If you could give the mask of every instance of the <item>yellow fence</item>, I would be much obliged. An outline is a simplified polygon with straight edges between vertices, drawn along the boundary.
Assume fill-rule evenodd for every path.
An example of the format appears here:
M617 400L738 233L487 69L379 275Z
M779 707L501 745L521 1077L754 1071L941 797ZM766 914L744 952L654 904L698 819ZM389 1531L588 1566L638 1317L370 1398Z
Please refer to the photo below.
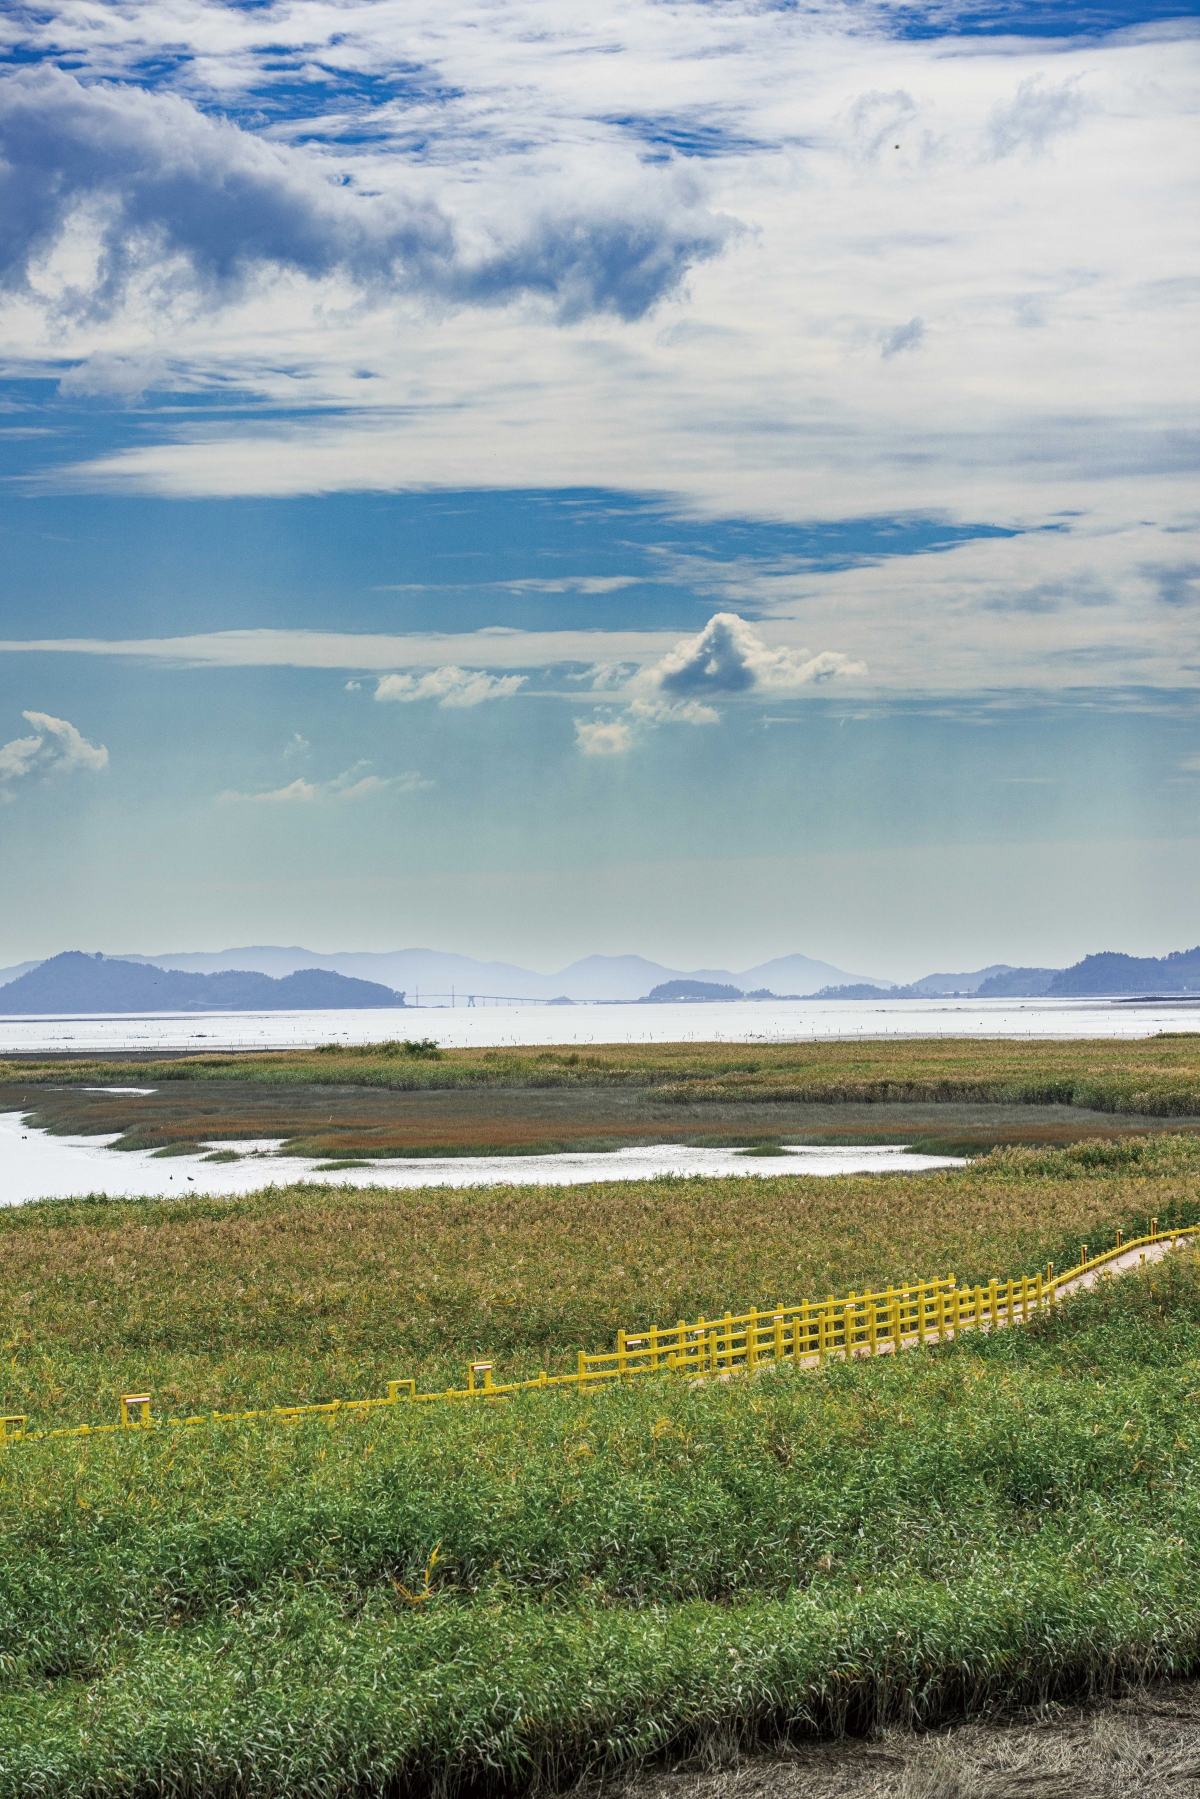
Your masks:
M1024 1322L1055 1305L1088 1275L1111 1273L1112 1265L1138 1255L1141 1261L1200 1237L1200 1225L1159 1235L1155 1218L1146 1236L1119 1242L1110 1250L1091 1258L1083 1244L1079 1264L1057 1275L1052 1266L1034 1276L959 1288L953 1276L874 1292L693 1321L634 1333L619 1331L615 1351L579 1354L574 1373L495 1384L491 1361L472 1362L465 1387L418 1394L414 1380L390 1380L386 1397L162 1419L152 1417L150 1392L123 1394L118 1423L30 1432L22 1414L0 1418L0 1443L108 1435L124 1431L360 1413L411 1403L505 1399L519 1392L557 1388L587 1390L654 1372L669 1372L692 1379L718 1378L787 1362L809 1368L831 1357L872 1356L950 1340L968 1330L992 1330Z

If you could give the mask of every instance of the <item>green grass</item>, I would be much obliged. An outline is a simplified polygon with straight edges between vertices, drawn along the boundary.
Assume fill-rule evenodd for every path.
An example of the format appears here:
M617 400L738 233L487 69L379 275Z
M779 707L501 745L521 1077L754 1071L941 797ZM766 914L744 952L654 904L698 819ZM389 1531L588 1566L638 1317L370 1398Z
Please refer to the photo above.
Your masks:
M437 1051L424 1039L411 1052L401 1043L268 1053L188 1055L157 1060L15 1059L0 1063L0 1086L52 1082L159 1084L173 1080L427 1089L490 1086L558 1087L617 1086L656 1087L682 1100L775 1098L814 1102L935 1100L1072 1105L1112 1112L1168 1117L1200 1114L1200 1033L1165 1033L1150 1039L1059 1042L971 1039L801 1043L764 1046L667 1044Z
M7 1682L0 1706L0 1795L202 1794L334 1797L392 1786L547 1787L713 1738L939 1719L984 1705L1090 1692L1127 1678L1192 1669L1200 1652L1200 1276L1191 1258L1077 1299L1033 1327L889 1361L693 1388L666 1379L585 1399L539 1394L485 1410L446 1406L321 1424L24 1444L0 1461L0 1654Z
M1200 1140L1166 1136L1052 1151L998 1151L957 1172L833 1178L760 1177L422 1191L299 1186L233 1198L45 1203L0 1212L0 1411L30 1415L31 1428L112 1420L121 1391L152 1389L158 1410L174 1413L380 1395L391 1377L415 1377L424 1389L460 1385L472 1356L495 1358L498 1378L569 1369L578 1351L608 1347L617 1330L951 1273L970 1283L1073 1262L1083 1240L1095 1251L1158 1215L1164 1228L1200 1219Z
M1015 1330L897 1358L693 1386L667 1377L589 1396L543 1393L489 1406L438 1405L313 1420L25 1442L0 1452L0 1798L90 1799L170 1793L184 1799L338 1799L383 1790L556 1788L708 1741L936 1721L988 1706L1070 1697L1200 1664L1200 1261L1184 1254ZM0 1215L3 1410L30 1412L32 1426L113 1419L119 1390L152 1386L157 1412L380 1393L393 1375L443 1385L482 1351L505 1373L568 1365L576 1347L601 1347L618 1327L953 1271L966 1282L1058 1263L1157 1217L1164 1228L1200 1219L1200 1140L1161 1135L1052 1151L1007 1150L950 1173L838 1179L756 1178L406 1193L303 1186L227 1200L47 1202Z

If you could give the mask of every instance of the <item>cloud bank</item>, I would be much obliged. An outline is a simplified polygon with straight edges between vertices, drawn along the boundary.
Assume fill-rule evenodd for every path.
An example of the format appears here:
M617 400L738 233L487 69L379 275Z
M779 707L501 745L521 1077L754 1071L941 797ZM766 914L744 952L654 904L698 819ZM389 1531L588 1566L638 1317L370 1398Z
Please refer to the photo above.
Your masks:
M639 318L677 288L692 265L719 252L734 226L706 212L695 180L676 175L567 199L544 192L535 211L513 209L484 224L470 248L437 200L392 181L387 192L362 192L351 176L305 150L262 139L227 119L208 117L186 98L126 86L88 85L59 70L47 68L0 77L0 287L44 302L63 317L104 318L135 295L158 311L191 298L212 305L241 298L256 279L282 271L320 282L336 276L375 300L408 294L443 305L505 305L522 296L540 296L563 322L607 312L627 320ZM68 377L68 393L103 383L104 366L97 375ZM132 371L109 361L107 372L119 387Z
M107 766L109 758L106 747L92 744L68 721L35 711L24 711L22 715L34 728L34 734L12 740L0 746L0 803L13 800L15 784L37 777L65 776L80 771L95 772Z

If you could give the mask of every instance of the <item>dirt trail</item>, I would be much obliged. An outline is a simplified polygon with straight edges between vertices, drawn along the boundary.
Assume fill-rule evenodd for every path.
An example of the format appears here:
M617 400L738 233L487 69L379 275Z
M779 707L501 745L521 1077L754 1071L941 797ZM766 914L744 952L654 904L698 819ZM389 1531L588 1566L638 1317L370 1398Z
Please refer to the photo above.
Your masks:
M1060 1296L1092 1287L1106 1276L1135 1269L1158 1261L1177 1247L1184 1248L1197 1243L1196 1237L1174 1236L1167 1232L1153 1242L1131 1250L1106 1262L1103 1267L1091 1270L1058 1287Z
M1117 1699L1080 1709L1049 1708L1038 1714L1009 1720L976 1722L925 1734L896 1730L874 1740L794 1747L781 1753L732 1758L723 1767L693 1763L647 1771L623 1788L620 1799L1161 1799L1200 1799L1200 1681L1144 1688Z

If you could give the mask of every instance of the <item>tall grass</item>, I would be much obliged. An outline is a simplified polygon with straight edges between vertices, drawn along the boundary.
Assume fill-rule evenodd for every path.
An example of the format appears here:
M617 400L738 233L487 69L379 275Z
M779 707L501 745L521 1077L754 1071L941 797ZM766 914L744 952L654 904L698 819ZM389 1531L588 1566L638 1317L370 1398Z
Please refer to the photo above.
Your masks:
M571 1048L447 1049L436 1055L406 1055L390 1044L251 1054L213 1054L152 1059L13 1059L0 1063L0 1085L18 1095L22 1087L48 1081L161 1083L173 1080L371 1086L405 1089L486 1086L652 1086L681 1100L770 1098L817 1102L952 1101L1073 1105L1118 1113L1168 1117L1200 1114L1200 1033L1177 1033L1135 1041L1098 1039L1068 1042L967 1039L802 1043L761 1046L673 1044L595 1046L584 1051Z
M1032 1271L1048 1257L1067 1266L1084 1240L1094 1252L1158 1214L1163 1228L1200 1219L1200 1141L1164 1136L1050 1152L999 1151L961 1170L927 1175L818 1179L794 1177L607 1183L585 1188L393 1191L300 1186L226 1200L74 1202L29 1206L0 1213L0 1408L42 1426L113 1419L119 1392L149 1386L162 1413L378 1395L390 1377L412 1376L428 1387L461 1384L466 1360L486 1354L513 1376L568 1368L578 1350L608 1346L618 1329L951 1273L967 1283Z
M1200 1657L1200 1488L1197 1484L1200 1272L1185 1258L1070 1303L1044 1323L889 1361L693 1388L667 1379L583 1399L539 1394L484 1410L444 1408L301 1426L22 1445L0 1460L0 1653L7 1683L0 1707L0 1795L146 1793L315 1796L411 1787L550 1785L705 1738L903 1720L927 1723L984 1703L1086 1693L1129 1677L1192 1668Z

